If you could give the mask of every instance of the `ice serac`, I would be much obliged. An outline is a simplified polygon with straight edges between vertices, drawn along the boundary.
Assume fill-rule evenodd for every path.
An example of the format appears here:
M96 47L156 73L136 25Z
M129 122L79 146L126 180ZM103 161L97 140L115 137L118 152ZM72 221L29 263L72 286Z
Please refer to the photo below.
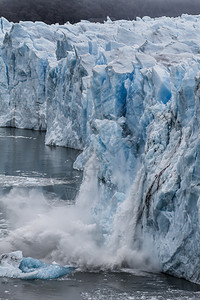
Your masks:
M1 17L0 42L0 125L46 130L46 144L65 146L83 150L73 166L79 169L84 169L91 156L96 155L95 166L99 180L99 202L93 207L96 220L107 236L106 242L112 241L113 245L137 250L146 239L150 236L164 272L196 282L200 282L200 249L199 245L200 229L200 197L200 140L199 136L200 124L200 16L183 15L177 18L153 18L145 17L136 21L119 21L113 22L109 19L103 24L82 21L74 25L69 24L48 26L40 22L22 22L13 25ZM130 260L123 259L130 265Z

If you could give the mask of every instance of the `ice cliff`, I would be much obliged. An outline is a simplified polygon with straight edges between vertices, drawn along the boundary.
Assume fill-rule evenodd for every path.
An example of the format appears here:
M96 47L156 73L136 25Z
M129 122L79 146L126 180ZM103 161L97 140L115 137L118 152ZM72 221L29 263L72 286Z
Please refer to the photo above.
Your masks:
M23 22L13 24L2 18L0 24L0 126L9 126L39 130L46 130L46 143L50 145L59 145L84 150L75 163L76 168L83 169L91 156L96 155L95 164L100 186L100 199L95 211L98 219L105 231L110 232L115 243L122 246L128 235L130 247L141 247L141 243L147 236L151 237L164 272L200 283L200 196L200 44L200 16L183 15L177 18L169 18L165 17L154 19L147 17L133 21L124 20L113 22L109 19L103 24L82 21L74 25L67 23L63 25L56 24L49 26L40 22Z

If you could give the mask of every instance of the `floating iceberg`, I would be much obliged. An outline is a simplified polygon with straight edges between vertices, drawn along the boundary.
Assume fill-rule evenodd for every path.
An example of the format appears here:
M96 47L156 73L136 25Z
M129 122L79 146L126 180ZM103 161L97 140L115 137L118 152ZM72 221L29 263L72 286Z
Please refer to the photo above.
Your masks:
M0 255L0 277L5 277L25 279L41 279L46 280L59 278L69 274L73 272L75 268L68 266L63 267L57 264L46 264L36 259L29 257L23 257L22 252L20 251L16 251L11 253L5 254Z
M93 204L92 210L97 223L107 237L105 242L112 243L116 250L136 245L140 250L142 242L150 236L164 272L200 283L200 249L199 244L200 228L199 224L200 204L200 113L200 16L183 15L177 18L169 18L165 17L152 19L147 17L133 21L122 20L113 22L109 20L103 24L82 21L76 24L53 25L49 26L41 22L21 22L15 25L1 17L0 38L0 126L9 126L39 130L46 130L46 144L65 146L83 150L73 166L86 171L90 156L96 155L95 169L99 180L99 202Z

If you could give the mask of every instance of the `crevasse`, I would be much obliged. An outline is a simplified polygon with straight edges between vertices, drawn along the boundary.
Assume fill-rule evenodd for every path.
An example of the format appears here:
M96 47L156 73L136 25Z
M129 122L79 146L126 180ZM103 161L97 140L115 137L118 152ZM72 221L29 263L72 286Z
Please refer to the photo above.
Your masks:
M75 162L74 168L84 169L90 157L96 155L95 166L99 180L100 203L96 203L96 216L104 231L110 232L111 240L118 244L137 241L138 250L147 236L151 236L155 249L164 272L196 282L200 282L200 249L199 245L200 231L199 221L200 209L199 195L200 191L200 139L199 135L200 123L199 117L200 107L200 16L183 15L177 18L169 18L165 17L153 19L146 17L132 21L121 20L113 22L109 19L103 24L82 21L76 24L53 25L49 26L41 22L21 22L16 25L1 17L0 47L0 126L8 126L46 131L46 144L64 146L84 150Z

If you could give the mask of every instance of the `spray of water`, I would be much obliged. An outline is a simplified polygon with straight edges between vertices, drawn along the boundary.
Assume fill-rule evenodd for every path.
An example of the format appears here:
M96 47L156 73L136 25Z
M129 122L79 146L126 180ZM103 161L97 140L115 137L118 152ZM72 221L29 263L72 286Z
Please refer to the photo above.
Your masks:
M100 195L97 177L96 158L92 157L88 163L83 182L76 200L76 205L57 205L53 204L43 195L41 191L35 190L18 189L14 188L7 195L0 198L0 206L5 213L9 229L8 235L1 240L0 249L1 253L22 250L25 256L30 256L41 259L47 262L55 261L62 264L72 264L83 269L114 269L124 267L123 266L141 269L145 269L155 267L155 262L149 264L150 250L150 243L148 240L148 253L141 248L139 252L134 245L134 232L136 225L136 217L141 189L141 174L138 175L133 186L126 199L123 203L119 204L113 217L108 221L113 223L107 226L112 229L106 233L101 227L102 222L98 222L98 214L94 216L94 209L100 201ZM100 218L103 218L103 213L101 213Z

